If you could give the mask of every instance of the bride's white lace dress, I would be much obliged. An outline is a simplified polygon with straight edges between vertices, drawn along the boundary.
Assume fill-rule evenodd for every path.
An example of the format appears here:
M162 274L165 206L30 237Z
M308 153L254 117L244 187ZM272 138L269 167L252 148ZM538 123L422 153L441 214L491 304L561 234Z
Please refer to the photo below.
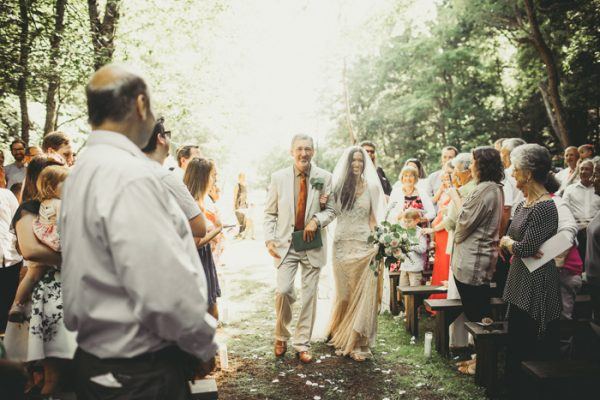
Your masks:
M378 309L381 299L381 272L377 278L369 265L376 252L375 248L367 242L374 219L372 210L371 197L366 189L357 197L351 210L344 210L338 215L333 247L333 272L336 288L336 297L333 308L329 331L331 337L329 344L335 347L338 354L348 355L359 358L370 358L372 354L370 348L374 342L377 329L377 319Z

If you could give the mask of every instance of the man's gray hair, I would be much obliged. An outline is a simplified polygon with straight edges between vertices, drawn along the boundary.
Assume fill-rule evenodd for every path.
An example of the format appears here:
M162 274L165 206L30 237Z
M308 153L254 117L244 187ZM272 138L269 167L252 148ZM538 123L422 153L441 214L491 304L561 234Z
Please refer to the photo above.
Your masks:
M299 140L308 140L311 142L311 146L314 150L314 142L313 138L309 135L303 134L296 134L292 139L291 144L291 148L293 149L295 142Z
M505 139L502 143L502 149L505 149L509 151L509 153L510 153L518 147L526 144L526 141L520 138L507 138L509 139Z
M472 159L471 153L459 153L455 158L451 160L452 164L453 167L458 169L459 172L462 172L470 168L471 161L471 157Z
M552 166L551 155L547 148L537 144L525 144L519 146L512 151L510 156L512 165L518 169L531 172L533 179L540 183L545 184L550 170Z

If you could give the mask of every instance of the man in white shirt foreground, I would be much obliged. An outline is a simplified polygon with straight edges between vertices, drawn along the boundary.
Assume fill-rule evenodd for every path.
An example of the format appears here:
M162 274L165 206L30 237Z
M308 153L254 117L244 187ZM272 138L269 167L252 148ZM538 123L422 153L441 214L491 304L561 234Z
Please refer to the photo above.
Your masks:
M17 199L10 190L4 188L0 188L0 290L0 332L4 332L7 322L7 318L9 310L13 302L19 282L19 275L22 265L22 258L16 249L16 240L15 236L11 231L11 223L15 213L19 205Z
M140 150L148 144L155 122L145 81L124 69L109 65L95 72L86 88L89 118L93 130L87 143L87 150L79 159L66 182L63 191L60 224L63 258L62 271L65 326L77 333L78 349L74 359L78 395L79 399L142 398L186 399L190 396L188 382L197 359L210 361L217 351L214 339L216 322L207 312L207 291L205 278L186 217L155 173L155 167Z
M162 167L169 154L171 139L171 131L164 130L164 118L159 118L154 128L148 143L141 151L151 160L156 161L155 168L157 176L169 191L184 213L189 222L193 236L201 238L205 236L206 232L206 222L204 216L198 204L194 199L180 176L174 171Z

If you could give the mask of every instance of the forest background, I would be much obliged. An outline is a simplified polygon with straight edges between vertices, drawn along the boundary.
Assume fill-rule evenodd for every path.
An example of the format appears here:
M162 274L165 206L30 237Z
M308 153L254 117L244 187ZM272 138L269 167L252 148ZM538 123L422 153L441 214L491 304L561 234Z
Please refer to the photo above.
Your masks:
M124 62L142 70L151 85L153 104L157 114L164 115L177 143L200 143L205 154L234 170L244 161L253 165L257 183L264 184L270 172L288 162L287 143L293 133L304 132L316 135L318 146L317 163L331 169L341 148L366 138L379 144L379 161L386 170L398 171L404 160L417 155L432 169L437 167L441 148L450 144L466 150L505 137L518 137L547 146L558 157L566 146L591 143L600 151L600 0L374 0L290 1L260 0L7 0L0 2L0 148L7 150L9 143L18 136L34 146L43 135L56 129L66 131L80 148L85 142L87 128L84 86L91 72L109 62Z

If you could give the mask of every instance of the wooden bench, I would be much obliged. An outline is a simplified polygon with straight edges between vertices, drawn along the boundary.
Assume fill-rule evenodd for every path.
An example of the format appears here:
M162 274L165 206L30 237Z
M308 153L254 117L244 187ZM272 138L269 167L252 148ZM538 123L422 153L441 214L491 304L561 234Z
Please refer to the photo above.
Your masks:
M508 333L507 331L508 327L508 322L496 322L490 326L484 327L477 323L473 322L466 322L465 325L467 331L473 336L476 353L476 367L475 382L486 389L486 393L488 396L497 392L498 386L498 353L500 348L506 344Z
M600 363L596 361L574 360L558 360L556 361L524 361L521 365L522 369L525 374L525 385L523 389L527 399L541 399L545 400L556 399L592 399L600 397L597 386L598 378L600 375Z
M444 357L450 357L449 344L449 328L451 324L463 311L462 303L460 299L428 299L423 303L433 311L436 311L435 320L435 337L436 351ZM497 298L491 298L492 312L494 315L494 309L503 309L507 304L501 299Z
M423 303L424 299L432 294L446 293L447 288L443 286L435 286L424 285L420 286L404 286L398 287L397 296L399 302L404 295L406 298L405 306L406 320L406 329L413 337L418 337L418 309Z

